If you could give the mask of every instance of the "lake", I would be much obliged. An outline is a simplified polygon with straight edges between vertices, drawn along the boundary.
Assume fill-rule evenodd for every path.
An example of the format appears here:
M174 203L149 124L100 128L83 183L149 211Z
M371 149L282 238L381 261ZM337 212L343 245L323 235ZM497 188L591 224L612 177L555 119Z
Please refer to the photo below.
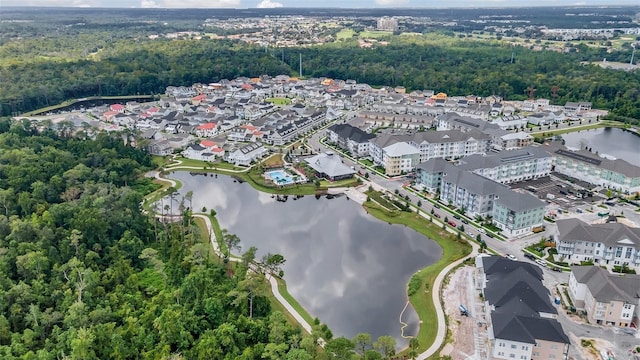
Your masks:
M640 160L638 160L638 154L640 154L640 136L618 128L608 128L602 128L587 130L564 134L562 137L565 141L565 145L569 147L578 148L590 147L595 154L596 150L600 154L605 154L620 159L624 160L632 164L640 165Z
M253 245L258 248L258 258L268 252L281 254L285 257L284 276L289 291L310 314L328 325L336 337L343 336L350 338L361 332L371 333L373 340L382 335L394 336L399 347L407 346L408 339L402 338L399 318L407 303L406 286L411 275L441 258L442 250L435 242L402 225L391 225L369 216L361 206L343 196L331 199L306 196L296 200L291 195L286 202L277 201L272 195L260 192L245 183L240 183L227 176L192 175L187 172L177 172L169 176L182 181L181 195L193 190L193 208L215 209L221 227L240 236L243 252ZM405 336L416 335L419 325L418 316L409 304L403 315L403 321L408 324L404 331Z

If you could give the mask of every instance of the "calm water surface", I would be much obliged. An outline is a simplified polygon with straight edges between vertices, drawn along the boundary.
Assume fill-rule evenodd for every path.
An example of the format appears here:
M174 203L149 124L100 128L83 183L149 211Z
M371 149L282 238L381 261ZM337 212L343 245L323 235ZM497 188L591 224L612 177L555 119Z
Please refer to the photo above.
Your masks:
M618 128L597 128L599 129L585 130L562 135L566 146L576 148L584 148L586 146L590 147L594 153L597 151L601 154L605 154L617 158L622 159L632 164L640 165L640 137L634 134Z
M258 258L268 252L282 254L286 259L284 269L288 290L308 311L330 327L335 336L351 337L361 332L371 333L373 340L382 335L394 336L399 346L405 346L408 340L401 338L400 315L407 302L406 285L412 273L437 261L442 255L442 250L435 242L406 227L384 223L367 214L360 205L343 197L330 199L307 196L294 201L292 196L285 202L279 202L269 194L258 192L246 184L241 184L226 176L215 177L178 172L170 176L183 182L181 194L193 190L193 208L200 209L204 206L215 209L220 225L241 238L243 251L254 245L258 248ZM404 335L414 335L419 327L417 315L409 305L402 318L408 324Z

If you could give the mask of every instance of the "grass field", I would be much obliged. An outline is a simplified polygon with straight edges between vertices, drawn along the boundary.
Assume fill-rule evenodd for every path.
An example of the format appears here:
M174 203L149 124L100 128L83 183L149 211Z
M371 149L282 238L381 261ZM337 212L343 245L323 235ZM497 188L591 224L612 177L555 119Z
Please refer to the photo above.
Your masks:
M347 40L353 38L356 34L357 33L353 30L348 28L343 28L337 33L336 34L336 39L340 41L341 40Z
M418 352L423 352L434 342L437 332L437 327L433 325L437 318L434 305L431 298L431 291L435 279L442 269L452 262L465 256L470 253L471 247L465 240L459 239L433 224L423 217L413 212L387 211L372 202L364 203L366 210L375 217L386 222L405 225L433 240L443 249L443 257L434 264L419 271L415 274L422 282L422 288L409 298L422 323L417 337L419 344Z
M280 154L276 153L271 156L263 161L262 164L263 162L264 167L269 168L279 166L284 166L284 162L282 158L282 154Z
M278 97L276 98L269 98L265 99L265 102L272 103L275 105L290 105L291 103L291 99Z
M363 31L358 34L359 38L364 38L381 39L393 35L393 33L392 32L384 31Z

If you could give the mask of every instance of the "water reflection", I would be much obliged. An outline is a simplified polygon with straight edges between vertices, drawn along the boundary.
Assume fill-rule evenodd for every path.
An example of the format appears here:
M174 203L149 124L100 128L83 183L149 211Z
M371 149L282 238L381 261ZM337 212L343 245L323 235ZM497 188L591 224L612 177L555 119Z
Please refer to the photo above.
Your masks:
M284 270L289 291L312 315L327 323L336 336L352 337L359 332L370 332L374 339L381 335L393 335L399 345L406 345L407 340L400 337L399 316L406 304L406 285L412 273L440 259L442 251L434 242L406 227L384 223L367 214L360 206L344 197L314 199L312 195L295 200L290 196L285 203L269 194L257 192L246 184L234 183L231 178L224 176L216 178L190 175L184 172L171 175L183 182L182 195L191 189L194 193L193 204L195 209L215 209L220 225L241 238L243 250L255 245L259 249L258 257L267 252L282 254L286 259ZM416 312L409 306L402 319L410 325L405 330L405 335L414 335L419 327Z
M632 164L638 164L637 156L640 152L640 137L634 134L618 128L597 128L599 129L585 130L562 135L566 146L574 148L591 148L592 152L612 156L616 158L622 159Z

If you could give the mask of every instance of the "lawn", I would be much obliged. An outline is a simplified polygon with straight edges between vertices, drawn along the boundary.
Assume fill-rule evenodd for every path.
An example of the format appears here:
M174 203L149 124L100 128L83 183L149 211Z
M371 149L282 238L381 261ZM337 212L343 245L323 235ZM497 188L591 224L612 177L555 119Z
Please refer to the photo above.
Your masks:
M384 31L363 31L358 34L360 38L368 38L379 39L391 36L393 34L392 32Z
M336 34L336 39L340 41L341 40L347 40L353 38L356 34L357 33L353 30L348 28L343 28L337 33Z
M531 132L531 135L536 138L546 138L552 136L564 134L578 131L587 130L605 127L625 127L625 124L619 122L606 120L595 123L590 124L586 122L581 125L575 125L571 127L562 129L556 130L554 126L551 126L551 129L547 130L547 126L542 126L542 130L536 130L535 132Z
M237 171L242 170L246 170L246 167L239 167L229 163L220 161L221 162L207 162L199 160L191 159L180 157L176 157L176 160L181 161L181 164L175 165L170 164L167 166L174 170L179 170L183 169L188 170L198 170L200 169L204 170L211 169L232 170ZM189 169L191 168L199 168L197 169Z
M265 99L265 102L273 103L275 105L290 105L291 103L291 99L279 97L275 98L269 98Z
M358 178L354 177L353 178L345 179L331 182L331 181L323 180L319 183L321 188L344 187L353 187L357 186L361 183Z
M434 342L437 332L437 326L430 325L436 321L437 317L430 293L435 279L442 269L452 262L465 256L470 253L471 247L466 240L458 239L453 235L442 230L440 226L436 226L423 217L415 213L395 211L391 213L382 209L371 201L364 204L368 212L377 218L386 222L406 225L427 237L437 242L443 250L443 257L437 262L419 271L415 274L421 281L424 286L409 299L423 324L420 328L417 338L419 342L418 352L423 352Z
M283 279L277 278L279 292L283 297L310 325L314 325L314 320L312 316L307 312L305 308L301 306L293 296L288 292L285 281Z
M282 158L283 154L276 153L266 159L262 162L264 167L269 168L280 166L284 166L284 162Z

